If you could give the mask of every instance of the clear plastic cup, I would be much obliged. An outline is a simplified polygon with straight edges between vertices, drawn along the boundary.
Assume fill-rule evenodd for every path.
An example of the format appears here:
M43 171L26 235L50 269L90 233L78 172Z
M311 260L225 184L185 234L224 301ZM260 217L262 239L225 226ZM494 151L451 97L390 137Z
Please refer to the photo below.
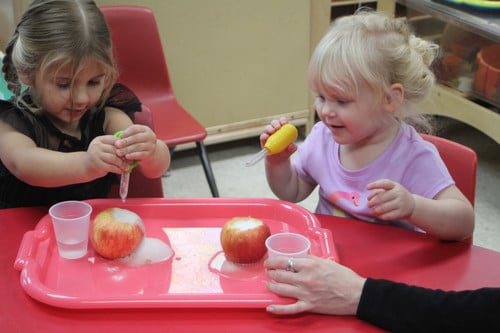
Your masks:
M89 229L90 216L93 208L88 203L80 201L62 201L50 207L49 214L52 219L59 254L62 258L71 259L77 259L86 255L88 249Z
M265 244L268 250L268 257L279 256L291 257L295 258L304 257L308 254L311 244L310 240L306 237L300 234L294 233L290 233L287 232L283 233L277 233L270 236L266 239Z

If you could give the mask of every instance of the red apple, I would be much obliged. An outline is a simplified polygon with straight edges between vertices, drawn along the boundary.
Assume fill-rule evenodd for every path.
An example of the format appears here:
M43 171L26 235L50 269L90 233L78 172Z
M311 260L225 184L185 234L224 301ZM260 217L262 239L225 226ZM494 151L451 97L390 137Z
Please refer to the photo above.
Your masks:
M126 209L116 208L110 208L100 212L94 219L92 225L90 235L92 244L96 252L103 257L110 259L122 258L131 254L138 246L144 238L145 228L141 218L135 213Z
M264 222L258 219L250 217L235 217L224 224L220 237L221 245L227 260L235 263L244 264L253 263L258 261L266 254L267 250L265 245L265 241L270 235L270 229Z

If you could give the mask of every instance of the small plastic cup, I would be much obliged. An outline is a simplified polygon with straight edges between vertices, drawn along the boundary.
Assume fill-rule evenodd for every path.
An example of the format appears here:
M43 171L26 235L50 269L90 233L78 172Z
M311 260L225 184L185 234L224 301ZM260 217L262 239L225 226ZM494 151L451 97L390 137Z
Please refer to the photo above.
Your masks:
M88 203L80 201L64 201L53 205L49 210L49 214L52 219L59 255L63 258L70 259L77 259L86 255L88 249L89 229L90 216L93 208Z
M277 233L270 236L266 239L265 244L268 250L268 257L279 256L283 256L291 258L295 258L304 257L308 254L311 244L310 240L306 237L300 234L294 233L290 233L286 232L284 233Z

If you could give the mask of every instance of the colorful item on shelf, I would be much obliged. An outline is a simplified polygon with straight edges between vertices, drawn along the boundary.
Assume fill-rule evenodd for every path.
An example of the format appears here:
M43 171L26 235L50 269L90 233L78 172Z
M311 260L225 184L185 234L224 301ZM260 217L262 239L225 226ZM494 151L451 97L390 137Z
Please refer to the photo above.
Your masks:
M454 86L453 81L457 79L461 71L462 63L464 62L463 59L453 54L444 55L441 61L438 65L435 71L437 76L440 81L448 84L449 85Z
M476 57L477 67L474 77L474 88L477 93L491 101L496 103L500 103L500 44L494 44L483 48L478 52Z
M479 9L500 9L500 1L488 0L444 0L447 2L455 4L461 4L465 5Z

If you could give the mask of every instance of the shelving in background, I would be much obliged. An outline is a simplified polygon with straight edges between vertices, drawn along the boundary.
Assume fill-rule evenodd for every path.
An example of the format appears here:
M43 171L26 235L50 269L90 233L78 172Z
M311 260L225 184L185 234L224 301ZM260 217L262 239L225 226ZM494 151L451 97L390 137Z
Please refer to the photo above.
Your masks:
M500 79L484 78L483 71L478 64L478 52L494 45L500 45L500 16L493 11L475 10L461 6L451 6L442 1L418 0L397 0L395 8L395 17L405 17L417 35L425 39L433 41L440 45L440 61L435 64L435 71L439 83L434 90L432 100L423 105L423 112L430 114L442 115L459 120L480 130L498 143L500 142L500 89ZM491 63L500 64L500 52L496 53L489 52Z

